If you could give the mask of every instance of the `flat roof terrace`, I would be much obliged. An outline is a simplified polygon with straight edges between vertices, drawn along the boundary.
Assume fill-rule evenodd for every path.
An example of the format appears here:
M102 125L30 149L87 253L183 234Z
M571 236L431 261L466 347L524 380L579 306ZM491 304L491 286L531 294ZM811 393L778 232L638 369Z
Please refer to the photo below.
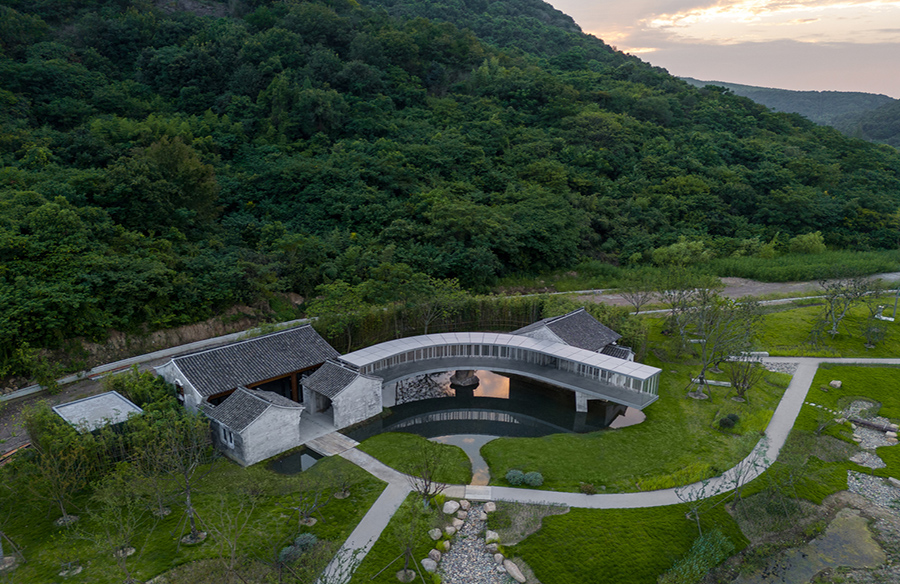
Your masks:
M359 368L362 373L381 377L385 384L418 374L459 369L484 369L521 375L584 394L589 397L611 401L641 409L658 399L658 381L660 372L657 368L559 343L510 334L461 332L415 336L386 342L344 355L340 359Z

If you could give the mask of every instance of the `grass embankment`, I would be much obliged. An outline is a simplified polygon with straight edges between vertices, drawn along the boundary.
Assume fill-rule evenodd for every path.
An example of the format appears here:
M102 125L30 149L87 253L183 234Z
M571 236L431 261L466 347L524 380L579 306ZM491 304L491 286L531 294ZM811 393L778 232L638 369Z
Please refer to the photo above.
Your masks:
M649 347L656 347L644 362L662 369L658 401L644 410L647 417L643 423L618 430L609 430L587 434L559 434L536 438L501 438L485 445L481 452L491 469L491 484L506 485L504 477L509 469L542 472L544 479L543 489L578 492L580 483L591 483L601 492L627 492L652 490L682 485L720 474L746 456L759 439L759 433L764 430L790 379L787 375L771 373L751 391L747 403L739 403L730 399L734 394L730 388L712 387L712 399L699 401L686 397L688 380L700 370L695 359L689 358L669 358L664 350L670 341L659 333L662 319L651 317ZM726 431L718 427L717 421L732 412L741 419L734 428Z
M812 281L834 277L836 268L866 275L900 270L900 251L895 250L865 252L843 251L829 251L819 254L786 254L773 258L747 257L730 257L715 259L705 264L693 266L697 271L719 277L737 277L766 282ZM496 288L500 290L531 291L554 290L560 292L566 292L591 289L607 289L620 287L633 277L637 271L662 272L673 268L648 266L632 267L621 267L595 260L579 264L570 269L560 270L538 275L518 274L501 279Z
M438 458L440 462L435 480L443 483L469 485L472 477L471 462L463 450L456 446L433 442L414 434L398 432L390 432L377 435L362 442L357 448L396 470L413 472L418 461L421 457L423 448L435 448L441 453Z
M293 476L279 475L259 465L246 469L222 460L203 470L206 474L198 485L193 501L203 525L221 524L225 513L235 513L247 499L247 494L230 489L238 481L250 481L264 493L249 519L249 527L240 541L241 557L250 562L269 562L281 547L279 543L298 534L298 515L290 509L292 494L302 490L311 481L333 476L336 472L345 473L353 484L347 499L330 498L325 506L315 513L317 524L299 530L314 534L320 539L340 546L383 490L385 484L347 461L335 457L322 460L309 470ZM60 512L48 504L26 501L9 510L10 516L4 523L5 532L23 551L26 561L11 574L14 582L81 582L118 584L125 578L110 554L89 539L99 532L90 512L88 494L83 493L74 512L82 518L69 529L56 527L53 521ZM214 560L205 571L219 570L220 542L211 534L203 544L192 546L177 545L183 526L183 509L175 497L170 503L172 513L159 522L149 535L147 522L138 530L134 541L139 552L128 560L136 578L144 581L178 566L200 560ZM75 562L85 567L81 574L66 579L58 575L65 562ZM152 524L153 516L147 513L146 520ZM7 544L6 553L12 552Z
M817 345L810 344L810 334L825 311L824 301L811 300L769 307L762 329L757 337L757 344L774 356L862 357L877 358L896 358L900 353L900 318L897 322L878 321L885 327L886 337L873 348L866 348L863 330L869 318L869 308L861 303L853 306L840 325L836 337L824 333ZM888 305L885 314L889 316L893 313L894 296L881 297L881 304Z

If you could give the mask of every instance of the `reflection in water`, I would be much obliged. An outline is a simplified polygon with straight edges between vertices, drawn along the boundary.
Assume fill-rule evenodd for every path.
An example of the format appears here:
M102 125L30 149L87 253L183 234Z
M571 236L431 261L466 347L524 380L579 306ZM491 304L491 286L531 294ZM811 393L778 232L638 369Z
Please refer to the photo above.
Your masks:
M452 372L420 375L385 387L385 406L390 408L390 414L343 433L358 442L382 432L398 431L411 433L462 447L473 461L473 484L488 484L488 470L479 452L482 445L497 437L537 437L559 433L584 433L610 428L620 428L642 422L645 417L643 413L623 405L601 400L589 400L587 412L577 412L574 392L515 376L507 376L481 370L475 372L480 382L477 388L452 388L450 381Z
M268 465L269 469L284 475L291 475L307 470L323 457L316 452L306 449L301 451L292 453L274 460Z
M481 447L492 440L496 439L498 436L490 436L463 434L434 437L432 441L458 446L467 454L472 464L472 480L470 484L475 485L488 485L490 477L489 467L480 454Z

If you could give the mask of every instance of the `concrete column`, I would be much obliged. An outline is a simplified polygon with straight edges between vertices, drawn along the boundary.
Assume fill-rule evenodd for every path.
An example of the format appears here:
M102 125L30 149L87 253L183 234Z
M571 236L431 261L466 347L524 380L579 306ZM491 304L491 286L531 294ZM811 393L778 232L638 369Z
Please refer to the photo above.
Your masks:
M579 392L575 392L576 402L576 412L588 412L588 399L587 395Z

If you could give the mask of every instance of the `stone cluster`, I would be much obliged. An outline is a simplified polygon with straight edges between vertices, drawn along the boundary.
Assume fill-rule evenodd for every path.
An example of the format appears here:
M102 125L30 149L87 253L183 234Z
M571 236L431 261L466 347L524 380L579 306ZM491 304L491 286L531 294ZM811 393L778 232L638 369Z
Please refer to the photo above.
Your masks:
M430 550L429 557L421 561L423 568L430 573L440 571L444 584L509 584L513 582L524 583L526 579L517 565L499 553L499 535L491 530L484 530L488 514L496 510L496 505L492 502L481 504L473 504L466 500L459 501L447 501L441 511L451 522L442 529L436 528L429 531L429 535L435 542L445 537L453 537L453 543L446 540L442 542L443 552L437 549Z

